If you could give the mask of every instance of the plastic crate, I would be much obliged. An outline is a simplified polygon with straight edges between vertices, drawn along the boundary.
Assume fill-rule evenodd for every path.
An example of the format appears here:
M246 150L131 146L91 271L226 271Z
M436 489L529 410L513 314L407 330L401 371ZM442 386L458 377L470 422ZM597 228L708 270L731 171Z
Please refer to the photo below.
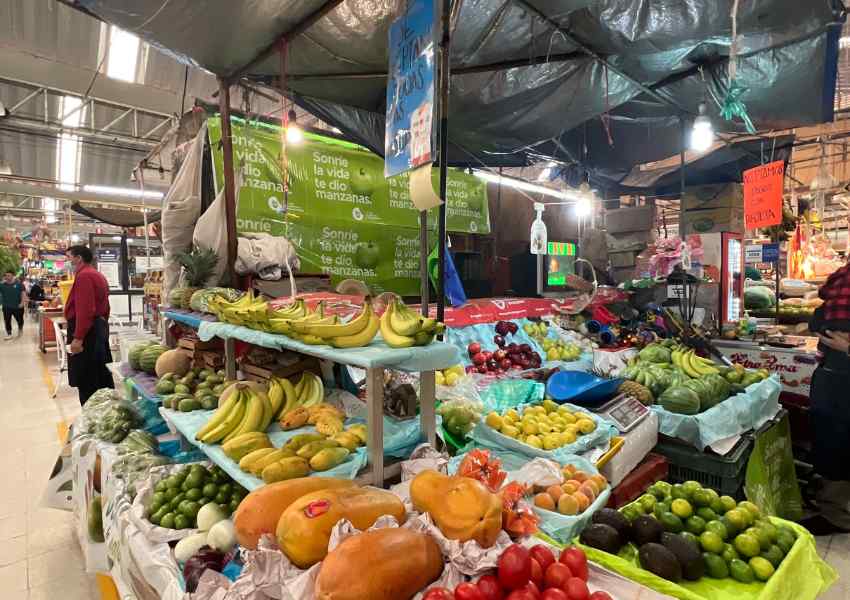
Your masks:
M743 497L743 487L746 471L745 467L753 448L753 436L744 434L728 455L720 456L710 452L701 452L689 445L667 441L659 442L652 451L667 458L669 465L669 474L667 480L671 483L682 483L689 480L696 481L706 487L714 489L719 493L739 499Z
M638 498L650 486L654 483L668 478L668 462L666 458L657 454L649 453L639 465L623 479L621 483L612 489L607 505L611 508L620 508Z

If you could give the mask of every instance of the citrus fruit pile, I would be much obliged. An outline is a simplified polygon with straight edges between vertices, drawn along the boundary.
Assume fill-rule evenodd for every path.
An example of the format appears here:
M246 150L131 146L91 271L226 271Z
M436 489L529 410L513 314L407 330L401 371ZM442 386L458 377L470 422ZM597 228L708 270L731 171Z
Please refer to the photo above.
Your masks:
M485 424L506 436L517 440L537 449L552 450L574 443L582 435L590 434L596 430L597 425L593 418L584 413L571 411L566 407L547 399L540 404L530 405L524 408L521 414L516 409L510 409L501 414L494 411L488 414L485 419Z

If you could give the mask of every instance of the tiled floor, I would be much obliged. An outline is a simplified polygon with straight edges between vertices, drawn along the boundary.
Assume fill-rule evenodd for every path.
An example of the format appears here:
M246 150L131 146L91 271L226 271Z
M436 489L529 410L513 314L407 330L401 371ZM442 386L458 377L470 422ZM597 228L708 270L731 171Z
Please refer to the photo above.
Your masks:
M80 412L76 391L62 385L56 399L51 399L49 385L58 378L54 352L43 355L37 348L35 326L29 323L22 338L11 341L0 340L0 483L0 599L5 600L95 600L100 598L94 575L86 574L81 550L74 534L72 513L40 507L45 484L59 451L58 424L72 420Z
M71 513L40 507L44 484L59 451L58 426L62 423L70 423L80 411L76 391L62 384L56 399L50 399L50 387L58 378L54 353L42 355L35 344L35 327L29 324L23 338L9 342L0 340L0 387L3 391L0 406L0 600L100 600L100 595L94 576L86 573L80 548L75 536ZM850 534L818 538L818 553L838 571L842 579L819 600L850 600Z

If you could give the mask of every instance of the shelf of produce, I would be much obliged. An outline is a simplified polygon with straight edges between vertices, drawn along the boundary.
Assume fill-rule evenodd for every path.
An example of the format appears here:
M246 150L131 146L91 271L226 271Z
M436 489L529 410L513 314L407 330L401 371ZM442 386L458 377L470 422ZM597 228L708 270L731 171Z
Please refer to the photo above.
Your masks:
M162 317L182 324L195 329L198 329L201 323L205 321L210 322L214 322L218 320L212 315L206 314L188 310L174 309L161 309L160 313Z

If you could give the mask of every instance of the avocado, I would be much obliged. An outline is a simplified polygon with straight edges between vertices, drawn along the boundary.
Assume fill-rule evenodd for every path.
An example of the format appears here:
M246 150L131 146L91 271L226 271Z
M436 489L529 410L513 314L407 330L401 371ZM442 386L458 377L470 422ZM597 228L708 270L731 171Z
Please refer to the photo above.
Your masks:
M631 524L625 516L617 510L609 508L603 508L592 515L592 523L600 523L609 525L617 530L621 543L627 543L631 538Z
M664 532L661 537L661 541L662 545L675 555L681 566L684 579L694 581L701 579L705 573L706 566L699 550L694 547L692 543L680 535Z
M645 544L659 541L664 530L660 522L654 518L649 516L640 516L632 524L632 539L639 548Z
M580 542L588 546L613 554L618 554L623 542L622 542L616 529L610 525L602 523L592 523L583 530L580 536Z
M674 582L679 582L682 578L682 568L675 555L669 550L662 545L657 543L648 543L640 547L638 555L641 567L650 572L664 579Z
M707 552L702 555L706 570L709 577L717 579L724 579L730 576L729 569L727 563L722 557L712 553Z

